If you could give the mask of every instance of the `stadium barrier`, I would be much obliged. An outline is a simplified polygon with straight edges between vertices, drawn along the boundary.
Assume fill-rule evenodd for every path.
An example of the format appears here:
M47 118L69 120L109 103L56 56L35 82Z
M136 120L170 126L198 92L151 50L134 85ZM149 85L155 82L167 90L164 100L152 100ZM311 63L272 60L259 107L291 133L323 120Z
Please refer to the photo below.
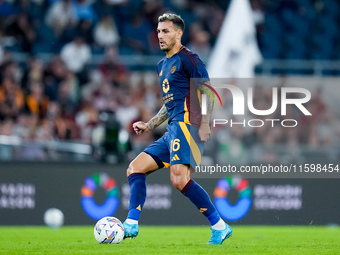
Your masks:
M280 74L306 74L318 77L325 75L333 74L340 75L340 61L334 60L316 60L294 59L289 60L275 59L265 59L257 66L256 71L257 74L265 75ZM122 63L130 68L141 67L147 68L153 71L155 66L165 55L120 55L119 58L122 62ZM26 63L28 55L27 53L13 52L13 59L21 63ZM99 65L104 59L104 54L93 54L91 60L91 65ZM49 62L53 58L54 54L48 53L40 53L36 56L45 62Z
M0 225L43 225L43 213L48 209L54 207L63 211L66 225L85 225L94 224L97 219L107 215L113 215L124 221L128 210L129 188L125 172L126 165L113 165L94 163L32 163L9 162L0 164ZM232 177L219 179L213 178L196 180L207 190L221 215L231 224L268 225L306 225L310 224L323 225L340 223L340 179L334 179L245 179ZM208 225L208 221L200 213L180 192L173 188L169 179L169 169L162 169L148 176L147 183L147 200L141 216L140 223L147 225Z

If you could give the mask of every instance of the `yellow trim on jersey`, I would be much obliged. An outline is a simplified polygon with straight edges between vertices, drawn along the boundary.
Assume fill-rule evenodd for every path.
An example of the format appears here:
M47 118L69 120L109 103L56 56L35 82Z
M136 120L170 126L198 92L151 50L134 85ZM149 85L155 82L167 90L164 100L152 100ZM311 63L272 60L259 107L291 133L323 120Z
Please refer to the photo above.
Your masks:
M191 135L188 129L188 128L184 122L178 122L181 128L182 132L183 132L188 143L191 149L194 159L195 160L197 165L200 165L201 159L201 153L198 146L197 145L195 141Z
M184 112L185 110L184 117L184 123L190 124L189 117L189 112L187 106L187 101L185 97L184 108Z
M170 165L170 163L162 162L164 164L164 168L168 168Z
M198 88L197 90L197 94L199 102L200 106L201 104L201 92Z

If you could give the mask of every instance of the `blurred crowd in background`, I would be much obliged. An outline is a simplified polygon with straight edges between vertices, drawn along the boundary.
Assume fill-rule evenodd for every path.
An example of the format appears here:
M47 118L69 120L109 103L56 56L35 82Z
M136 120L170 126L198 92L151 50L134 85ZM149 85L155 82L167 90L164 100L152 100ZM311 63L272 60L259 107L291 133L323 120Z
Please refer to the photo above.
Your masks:
M108 135L105 128L111 115L117 121L116 126L129 132L132 149L136 154L161 134L165 128L142 136L134 136L131 127L131 122L138 120L148 121L162 105L161 94L155 69L150 70L144 69L137 70L123 64L119 57L123 55L163 55L159 49L156 29L158 16L168 11L179 13L186 23L186 30L183 37L182 43L195 52L206 62L218 34L230 1L152 0L100 0L96 1L78 0L28 0L0 1L0 135L18 136L25 140L42 140L76 141L86 143L100 143L103 136ZM336 59L340 58L339 7L337 0L303 0L295 1L251 0L260 50L265 58L311 58ZM321 123L331 122L326 105L323 101L321 93L317 93L311 102L317 113L310 119L301 120L303 125L288 134L274 128L265 135L256 132L251 134L234 129L229 130L231 134L247 145L257 142L268 143L301 143L311 145L330 144L332 140L326 127L320 127ZM269 93L257 87L258 104L267 104L271 99ZM18 53L26 54L25 62L17 61L13 56ZM52 54L48 61L44 61L37 56L42 53ZM93 64L92 60L94 55L102 56L98 64Z
M106 47L114 45L118 47L120 54L160 54L156 30L158 17L165 12L170 11L180 14L186 24L186 31L183 37L183 43L193 49L199 52L204 60L208 56L211 45L217 36L227 8L229 1L212 1L166 0L162 1L148 0L137 0L133 1L123 0L100 0L96 1L90 0L20 0L16 1L0 1L0 5L2 45L12 50L31 53L51 52L64 55L73 51L72 45L83 48L82 55L85 64L93 53L104 53ZM74 71L78 71L80 67L67 63L67 67Z

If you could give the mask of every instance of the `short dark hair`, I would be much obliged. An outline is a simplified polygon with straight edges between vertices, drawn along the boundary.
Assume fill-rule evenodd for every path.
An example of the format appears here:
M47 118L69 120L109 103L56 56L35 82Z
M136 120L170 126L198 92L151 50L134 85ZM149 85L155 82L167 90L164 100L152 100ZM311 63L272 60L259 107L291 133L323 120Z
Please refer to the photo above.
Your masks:
M173 22L174 26L181 29L184 33L185 25L183 19L178 15L177 14L169 13L164 13L163 15L159 16L158 21L158 22L162 22L169 21Z

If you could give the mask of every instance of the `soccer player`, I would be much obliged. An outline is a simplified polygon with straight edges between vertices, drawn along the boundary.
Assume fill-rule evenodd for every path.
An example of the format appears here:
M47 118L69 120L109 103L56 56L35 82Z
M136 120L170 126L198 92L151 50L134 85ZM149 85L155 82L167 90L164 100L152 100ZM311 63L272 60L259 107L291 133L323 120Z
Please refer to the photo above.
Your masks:
M205 66L196 54L181 45L181 39L184 29L184 22L181 17L175 14L166 13L159 17L157 30L160 48L167 55L157 64L157 70L160 82L164 104L157 114L146 123L140 121L133 124L134 131L138 134L149 132L168 119L167 132L159 139L148 147L131 162L127 170L127 175L130 187L130 199L129 212L126 220L123 224L125 229L125 237L135 238L139 231L138 222L146 197L146 176L150 173L161 168L170 167L170 178L173 186L189 199L209 221L211 225L212 236L208 244L220 244L232 235L232 229L221 218L211 201L206 191L190 177L191 171L200 163L203 150L204 142L208 140L211 131L209 125L210 117L213 107L213 99L207 95L207 114L201 115L199 86L203 86L206 91L208 86L201 85L189 86L194 77L202 82L209 82L209 77Z

